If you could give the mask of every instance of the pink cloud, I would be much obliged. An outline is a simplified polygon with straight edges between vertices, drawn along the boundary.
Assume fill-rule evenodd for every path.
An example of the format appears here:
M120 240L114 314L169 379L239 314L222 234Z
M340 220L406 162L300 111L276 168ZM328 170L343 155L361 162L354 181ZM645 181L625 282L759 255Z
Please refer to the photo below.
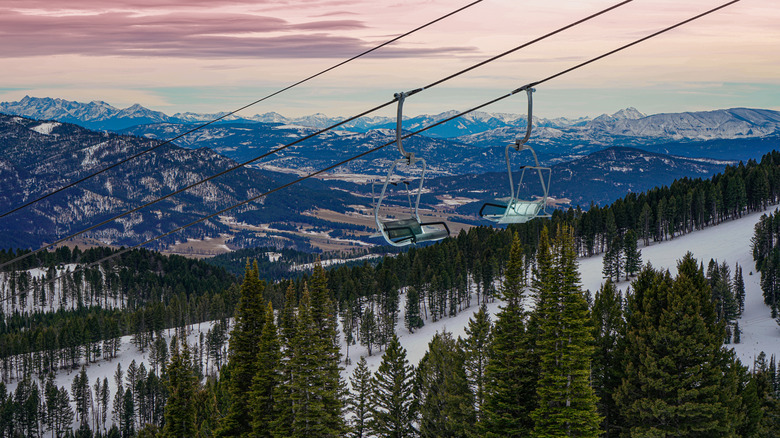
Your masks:
M142 8L146 10L153 9L188 8L200 6L207 6L211 8L234 5L254 5L272 3L274 2L251 0L114 0L108 4L105 0L81 0L73 2L68 2L60 9L90 11L94 10L119 9L138 9ZM3 9L35 9L50 10L54 9L50 0L5 0L3 3Z
M144 15L120 9L146 5L147 0L124 0L111 6L114 10L95 14L64 14L56 15L28 13L28 9L42 2L37 0L25 0L25 11L12 9L21 2L13 1L0 7L0 36L6 44L0 45L0 57L20 57L74 54L94 56L123 55L181 57L191 58L260 57L290 58L305 57L323 58L351 56L377 44L354 36L343 36L343 31L365 29L366 25L362 21L345 19L325 19L294 23L272 16L225 12L218 10L191 10ZM468 47L437 47L421 49L396 48L384 49L380 56L406 56L412 54L426 55L464 53L473 50ZM86 0L76 5L85 12L98 1ZM166 0L155 5L184 6L184 1ZM234 4L242 0L221 0L217 4ZM198 1L186 1L187 6L197 5Z

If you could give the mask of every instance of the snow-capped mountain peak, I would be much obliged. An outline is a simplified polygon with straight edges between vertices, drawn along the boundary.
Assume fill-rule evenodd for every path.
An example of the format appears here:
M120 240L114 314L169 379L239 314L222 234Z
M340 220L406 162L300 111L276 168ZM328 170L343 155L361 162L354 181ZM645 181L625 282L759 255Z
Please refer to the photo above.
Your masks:
M639 111L634 107L630 107L621 110L611 115L611 117L615 119L628 119L633 120L640 119L646 117L646 114Z

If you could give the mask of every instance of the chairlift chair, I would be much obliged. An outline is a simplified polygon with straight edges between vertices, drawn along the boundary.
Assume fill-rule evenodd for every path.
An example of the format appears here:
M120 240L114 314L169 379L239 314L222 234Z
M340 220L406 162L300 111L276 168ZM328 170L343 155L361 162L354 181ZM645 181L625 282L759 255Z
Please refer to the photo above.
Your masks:
M532 93L536 90L527 87L528 107L528 122L526 134L523 138L507 145L505 151L510 190L510 197L498 199L493 202L486 202L478 213L483 218L501 224L524 223L538 217L548 217L552 216L546 211L551 175L551 169L547 167L541 167L535 151L529 146L525 144L530 137L532 128ZM520 180L515 191L509 153L511 147L519 152L529 150L533 157L533 166L520 166L521 172ZM527 200L519 199L521 189L527 171L534 172L538 174L542 191L542 196L534 200ZM548 178L543 177L546 171Z
M426 163L424 159L404 150L402 144L402 108L406 93L398 93L394 96L398 99L398 108L396 134L397 139L396 143L403 157L394 161L385 179L378 197L374 197L374 216L378 232L385 239L388 244L399 247L414 244L444 239L450 235L450 230L445 222L421 222L418 212L424 182ZM409 210L408 214L404 214L399 218L392 218L381 214L380 209L387 195L388 185L397 185L399 182L393 182L397 169L402 166L409 170L420 169L420 180L413 196L410 181L401 181L406 187ZM374 193L375 182L372 186L372 197Z

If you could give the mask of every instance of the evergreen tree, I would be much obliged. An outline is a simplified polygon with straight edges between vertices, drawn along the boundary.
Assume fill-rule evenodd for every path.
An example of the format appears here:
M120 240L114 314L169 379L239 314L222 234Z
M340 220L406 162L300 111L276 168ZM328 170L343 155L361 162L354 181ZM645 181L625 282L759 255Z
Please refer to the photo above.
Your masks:
M734 290L734 294L736 298L738 306L738 311L740 316L744 310L745 292L745 286L744 279L742 271L742 267L737 263L735 268L733 284Z
M54 430L57 437L61 436L63 432L70 428L73 422L74 414L71 404L71 400L67 390L63 385L57 393L56 404L57 407L54 411L55 416L54 423Z
M284 345L290 345L295 333L296 319L295 310L297 303L296 293L293 282L290 282L286 290L284 304L279 317L279 323L281 338Z
M354 438L361 438L368 437L369 431L368 425L373 421L372 413L373 409L371 396L373 391L371 373L367 366L366 358L361 356L360 360L354 370L351 379L350 377L351 390L348 402L348 412L352 415L351 420L351 431L350 436Z
M313 318L308 287L304 286L304 290L299 304L294 338L285 353L287 359L283 361L282 380L276 392L276 405L280 412L272 422L272 433L274 437L332 437L341 436L345 429L341 415L341 388L337 386L334 390L328 363L333 359L329 346L334 340L326 338ZM333 418L334 412L338 412L338 418Z
M601 418L596 411L597 399L589 382L590 360L593 352L591 326L586 300L581 290L572 233L566 226L559 230L553 249L553 259L551 277L558 281L545 281L540 290L540 306L536 308L539 321L538 353L540 358L540 374L537 389L539 405L532 413L535 437L550 437L562 435L584 437L598 437Z
M89 407L91 403L91 392L85 366L82 366L80 373L75 376L72 383L71 388L76 407L76 417L82 426L87 425L89 420Z
M44 395L45 409L43 413L43 422L46 427L46 431L51 430L55 435L55 426L56 410L60 407L57 403L59 394L59 390L54 381L54 374L50 373L47 377L44 387ZM4 436L1 432L0 436ZM57 430L56 434L59 434Z
M114 378L116 390L112 404L112 418L115 425L121 424L122 419L124 416L124 406L123 401L124 393L123 376L124 374L120 363L118 363Z
M642 263L641 252L638 248L637 243L637 238L635 232L629 228L624 237L624 245L623 249L625 258L625 262L624 264L625 268L626 280L630 277L635 276L641 268Z
M251 404L248 399L252 380L257 373L256 354L262 331L266 318L263 297L265 282L260 280L256 261L251 269L247 262L239 300L236 310L236 322L231 335L230 348L230 360L231 371L228 385L230 396L230 405L215 434L218 437L246 437L252 433L251 416Z
M318 257L311 278L311 313L317 335L313 338L312 343L322 353L317 362L321 373L322 397L324 411L322 420L328 436L342 436L346 429L343 414L345 407L345 383L341 377L341 355L336 306L331 298L326 273ZM387 312L394 313L396 309L388 307ZM391 323L395 324L395 318Z
M257 373L253 378L251 395L252 407L252 424L254 437L271 437L271 424L276 415L276 410L274 394L280 381L281 351L277 331L273 318L273 308L269 301L266 313L266 319L258 347L257 360Z
M361 319L359 330L359 337L361 345L366 346L369 356L372 355L373 346L375 345L378 331L375 315L370 302L366 310L365 309Z
M410 333L414 333L415 330L424 326L424 322L421 317L420 300L420 296L416 288L410 286L407 290L407 295L405 319L405 326Z
M104 431L105 431L106 421L107 421L108 405L110 397L110 390L109 390L107 377L104 377L101 389L100 399L101 409L101 424L102 422Z
M497 320L493 328L488 361L485 371L485 398L481 418L483 435L487 437L527 437L532 427L530 413L536 406L536 382L538 375L538 362L534 356L535 338L534 321L529 321L527 330L525 325L526 316L523 309L522 258L522 247L516 233L513 239L501 294L505 304L497 315ZM550 257L548 239L548 233L545 227L542 231L537 253L537 274L534 279L535 288L539 287L540 272L548 273L550 269Z
M133 394L129 388L126 388L122 400L123 407L122 410L122 416L120 424L120 428L123 437L132 437L135 433L134 421L135 415L135 410Z
M474 399L469 387L464 364L464 354L449 332L436 334L430 342L426 354L420 362L417 372L417 388L420 423L420 436L424 438L449 437L464 437L475 436L476 412L474 408Z
M689 252L678 265L678 276L674 279L667 273L657 272L648 267L642 271L634 284L634 293L628 298L625 351L626 357L625 378L614 398L632 436L670 436L683 437L716 436L733 436L736 427L741 421L735 364L731 353L722 348L724 337L723 326L715 322L717 318L706 277Z
M406 351L401 345L397 335L393 335L386 349L379 367L373 377L372 384L374 389L372 402L372 420L369 427L375 435L381 438L403 438L415 436L414 420L416 416L413 400L413 368L406 359Z
M30 380L29 376L25 376L18 384L14 393L12 407L14 428L18 435L29 437L38 436L39 428L39 406L40 400L38 386Z
M196 414L194 400L197 387L197 381L191 363L190 353L186 341L182 339L180 349L174 336L173 348L170 361L166 368L168 396L164 412L165 423L162 432L162 438L194 437L197 431L195 426Z
M606 438L619 436L620 428L620 421L618 417L618 411L612 396L621 384L623 362L621 355L622 343L625 325L621 306L622 297L620 293L611 281L607 281L596 294L592 310L594 343L595 347L592 364L592 385L598 398L597 407L603 418L601 428Z
M478 420L481 416L482 407L484 403L486 380L485 376L489 355L491 322L486 307L482 305L477 313L475 312L474 317L469 319L468 325L465 329L466 338L462 341L465 354L465 366L471 389L474 395Z

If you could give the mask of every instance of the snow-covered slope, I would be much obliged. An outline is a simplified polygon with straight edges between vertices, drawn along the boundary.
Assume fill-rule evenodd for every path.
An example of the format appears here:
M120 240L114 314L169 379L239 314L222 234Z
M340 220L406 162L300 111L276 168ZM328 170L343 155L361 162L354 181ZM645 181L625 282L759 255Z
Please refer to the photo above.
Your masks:
M742 331L741 344L729 344L744 365L752 366L755 357L762 351L769 355L780 355L780 326L771 317L769 307L764 304L760 284L760 274L755 271L750 242L753 235L754 226L762 214L756 213L728 222L667 241L641 248L643 263L649 262L657 269L669 269L672 275L676 274L677 261L688 251L692 252L696 259L706 266L711 258L721 262L726 261L733 271L736 262L743 267L746 291L745 310L738 322ZM455 337L464 335L464 328L478 307L474 306L473 311L466 311L452 318L446 318L435 323L428 321L423 328L411 335L403 326L403 304L397 330L411 364L416 364L426 352L428 343L436 332L446 330L452 332ZM583 288L595 293L602 284L602 255L578 260ZM354 364L345 368L344 377L348 376L361 355L368 355L364 347L352 346L349 354ZM373 357L366 357L370 369L375 372L381 360L381 353L374 352ZM487 306L492 316L499 311L499 302ZM623 281L617 286L624 292L630 282Z

